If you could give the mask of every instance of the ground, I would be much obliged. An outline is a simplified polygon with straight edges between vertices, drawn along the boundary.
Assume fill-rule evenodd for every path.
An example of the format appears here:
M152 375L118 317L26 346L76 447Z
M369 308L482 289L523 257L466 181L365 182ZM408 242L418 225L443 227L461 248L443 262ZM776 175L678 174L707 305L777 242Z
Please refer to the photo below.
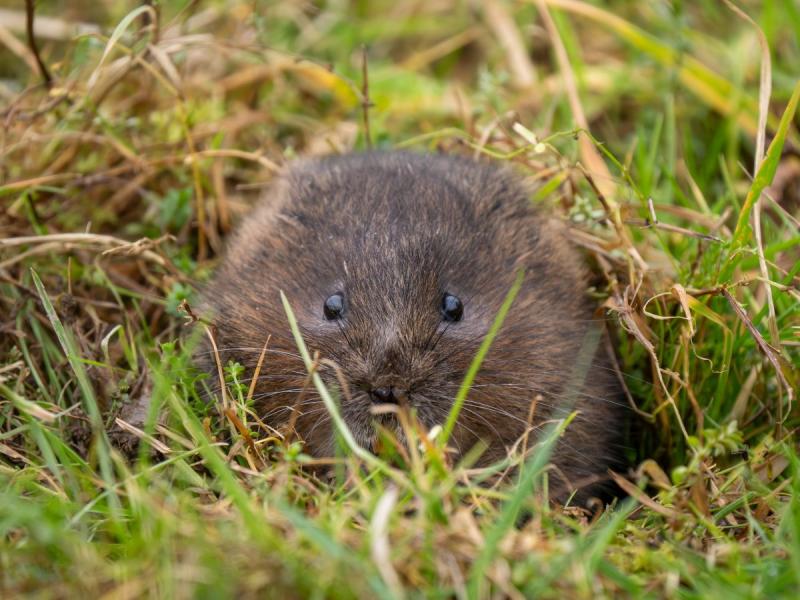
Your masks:
M798 597L800 590L800 463L795 440L800 333L800 164L797 125L800 8L791 0L760 3L553 0L465 3L451 0L307 3L233 0L135 3L37 1L33 47L26 38L25 6L0 1L0 475L0 595L47 597L414 597ZM293 158L373 147L471 154L510 164L538 190L531 199L564 220L594 273L590 293L600 307L634 415L627 434L629 468L616 476L628 496L591 512L547 502L547 439L534 449L520 474L487 486L488 472L451 464L444 446L411 427L407 435L421 443L375 456L344 446L331 478L320 477L298 441L261 423L250 409L247 372L228 364L226 401L205 402L190 352L205 331L190 309L221 253L225 237L281 166Z

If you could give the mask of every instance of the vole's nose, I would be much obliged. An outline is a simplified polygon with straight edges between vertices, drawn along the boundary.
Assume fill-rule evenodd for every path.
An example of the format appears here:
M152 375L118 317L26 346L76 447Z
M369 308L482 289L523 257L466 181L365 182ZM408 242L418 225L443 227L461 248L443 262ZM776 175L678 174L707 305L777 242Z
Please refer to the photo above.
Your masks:
M373 402L377 404L388 403L396 404L398 400L394 387L380 387L370 391L370 395Z

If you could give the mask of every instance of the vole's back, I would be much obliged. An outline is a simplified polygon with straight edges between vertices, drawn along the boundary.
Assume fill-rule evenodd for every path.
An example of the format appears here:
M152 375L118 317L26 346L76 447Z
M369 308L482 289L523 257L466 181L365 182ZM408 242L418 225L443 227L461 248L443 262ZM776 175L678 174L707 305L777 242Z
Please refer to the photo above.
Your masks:
M533 425L579 410L554 458L564 490L604 472L614 457L613 447L619 428L618 391L596 349L600 330L585 295L585 282L580 260L564 239L561 226L538 213L511 172L462 158L393 152L342 156L299 163L288 172L243 223L205 297L216 316L218 343L224 355L252 368L268 335L271 349L256 397L261 414L275 427L285 424L306 378L280 304L279 289L287 293L309 346L341 367L347 389L342 390L342 413L359 442L370 447L376 439L369 408L376 403L406 403L428 427L444 421L466 370L520 268L525 272L524 284L470 392L453 439L462 452L481 439L488 443L485 461L501 457L526 430L533 402ZM328 418L316 397L306 396L295 424L312 453L331 454L333 439ZM333 385L341 387L332 368L322 374Z

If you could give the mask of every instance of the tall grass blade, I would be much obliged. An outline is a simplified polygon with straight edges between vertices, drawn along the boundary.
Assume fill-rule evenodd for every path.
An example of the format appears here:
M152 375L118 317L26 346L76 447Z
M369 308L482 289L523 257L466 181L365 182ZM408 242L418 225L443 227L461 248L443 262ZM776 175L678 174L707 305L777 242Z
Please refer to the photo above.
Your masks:
M765 157L757 172L738 217L736 228L733 237L733 245L734 249L741 247L748 241L752 233L749 223L751 213L756 202L766 187L772 183L780 161L787 134L795 116L800 98L800 82L799 80L794 89L788 104L782 116L774 138L770 144Z
M95 397L94 391L80 357L73 337L64 327L57 314L37 273L31 268L31 275L47 316L78 383L81 394L82 404L91 424L94 447L97 454L101 476L108 489L112 489L115 484L111 455L111 449L104 426L101 413ZM119 518L120 503L116 495L110 494L109 499L109 505L115 518Z
M312 380L326 408L337 431L341 436L350 451L356 456L372 467L380 470L405 487L409 487L407 479L398 472L387 465L373 454L358 444L342 417L337 404L319 375L314 368L314 364L303 338L293 311L285 294L281 290L280 295L291 331L306 368L312 376Z
M524 271L520 270L492 324L470 365L459 389L439 439L445 444L449 440L461 410L471 387L483 361L489 350L493 341L500 329L521 287L524 277Z

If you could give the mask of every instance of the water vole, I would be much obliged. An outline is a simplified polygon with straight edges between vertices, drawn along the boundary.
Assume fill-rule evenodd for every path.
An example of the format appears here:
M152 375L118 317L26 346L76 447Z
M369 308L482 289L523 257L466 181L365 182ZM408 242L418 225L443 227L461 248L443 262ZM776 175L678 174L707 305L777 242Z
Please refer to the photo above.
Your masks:
M597 331L580 257L570 247L559 224L541 215L511 171L463 158L395 152L376 152L297 162L264 197L260 205L242 223L205 295L204 305L212 311L221 359L241 362L252 373L267 335L272 337L254 397L259 416L276 428L287 423L307 378L281 304L279 289L287 294L309 348L337 364L348 381L349 397L341 396L341 413L358 441L369 449L376 438L371 405L407 401L427 428L444 422L465 373L521 267L526 272L522 287L468 395L451 442L464 452L482 438L488 445L483 462L503 457L525 431L534 399L534 427L578 410L578 416L567 429L553 456L552 487L567 490L603 475L615 458L614 447L621 427L618 387L596 348ZM332 456L334 441L329 417L317 395L305 395L294 425L311 454ZM335 370L323 367L323 379L337 386Z

